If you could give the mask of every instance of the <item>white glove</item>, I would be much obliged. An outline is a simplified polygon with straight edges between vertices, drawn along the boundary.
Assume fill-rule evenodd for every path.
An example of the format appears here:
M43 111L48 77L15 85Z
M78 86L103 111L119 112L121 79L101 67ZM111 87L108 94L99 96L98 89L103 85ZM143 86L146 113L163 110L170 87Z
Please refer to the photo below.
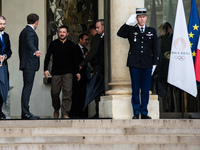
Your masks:
M151 74L152 76L154 72L157 66L158 65L153 65L152 70L152 74Z
M138 16L136 14L132 14L127 21L126 24L129 25L136 23L137 23L136 17Z

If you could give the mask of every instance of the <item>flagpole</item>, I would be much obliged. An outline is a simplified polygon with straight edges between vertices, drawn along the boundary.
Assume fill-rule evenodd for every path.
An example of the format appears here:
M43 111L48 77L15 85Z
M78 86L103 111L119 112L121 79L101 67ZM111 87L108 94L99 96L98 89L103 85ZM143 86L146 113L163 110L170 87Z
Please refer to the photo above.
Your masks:
M187 112L187 94L188 93L184 92L184 109L185 111L183 112Z
M196 98L197 102L197 112L199 112L200 110L200 106L199 108L200 104L199 105L200 102L198 101L199 97L199 93L197 96L197 100ZM199 92L199 86L198 88L198 94Z
M181 90L181 96L182 108L181 118L184 118L184 92L185 91Z

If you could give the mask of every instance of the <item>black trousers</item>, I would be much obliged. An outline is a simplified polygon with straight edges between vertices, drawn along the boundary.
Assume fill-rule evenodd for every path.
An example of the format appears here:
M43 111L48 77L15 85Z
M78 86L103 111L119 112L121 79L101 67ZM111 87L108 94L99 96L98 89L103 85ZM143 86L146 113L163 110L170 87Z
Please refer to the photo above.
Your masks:
M87 118L88 116L88 109L83 110L84 108L86 94L87 82L87 78L83 76L83 78L81 75L81 80L79 81L78 82L76 76L74 76L73 85L72 103L72 109L71 107L70 117L76 117Z
M23 71L23 81L24 83L22 91L21 99L21 103L22 115L28 114L29 112L29 105L30 97L32 90L33 85L35 76L35 70L31 70L25 69Z

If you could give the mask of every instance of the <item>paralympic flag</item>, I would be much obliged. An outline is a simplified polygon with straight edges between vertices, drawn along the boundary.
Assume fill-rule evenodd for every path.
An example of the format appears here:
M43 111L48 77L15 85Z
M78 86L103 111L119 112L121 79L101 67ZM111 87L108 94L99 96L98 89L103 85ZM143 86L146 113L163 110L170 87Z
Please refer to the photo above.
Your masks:
M190 94L195 97L197 96L197 88L193 62L191 50L190 45L187 28L184 9L182 0L178 0L175 22L173 38L172 42L170 58L168 76L168 83L173 85Z

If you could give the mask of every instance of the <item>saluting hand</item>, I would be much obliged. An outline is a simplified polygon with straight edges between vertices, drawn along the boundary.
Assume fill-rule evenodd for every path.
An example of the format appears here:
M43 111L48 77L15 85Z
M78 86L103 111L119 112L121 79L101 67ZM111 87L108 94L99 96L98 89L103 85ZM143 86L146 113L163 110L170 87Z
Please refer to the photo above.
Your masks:
M126 23L128 25L134 24L135 23L136 25L137 21L136 19L137 15L136 14L132 14L129 18Z

